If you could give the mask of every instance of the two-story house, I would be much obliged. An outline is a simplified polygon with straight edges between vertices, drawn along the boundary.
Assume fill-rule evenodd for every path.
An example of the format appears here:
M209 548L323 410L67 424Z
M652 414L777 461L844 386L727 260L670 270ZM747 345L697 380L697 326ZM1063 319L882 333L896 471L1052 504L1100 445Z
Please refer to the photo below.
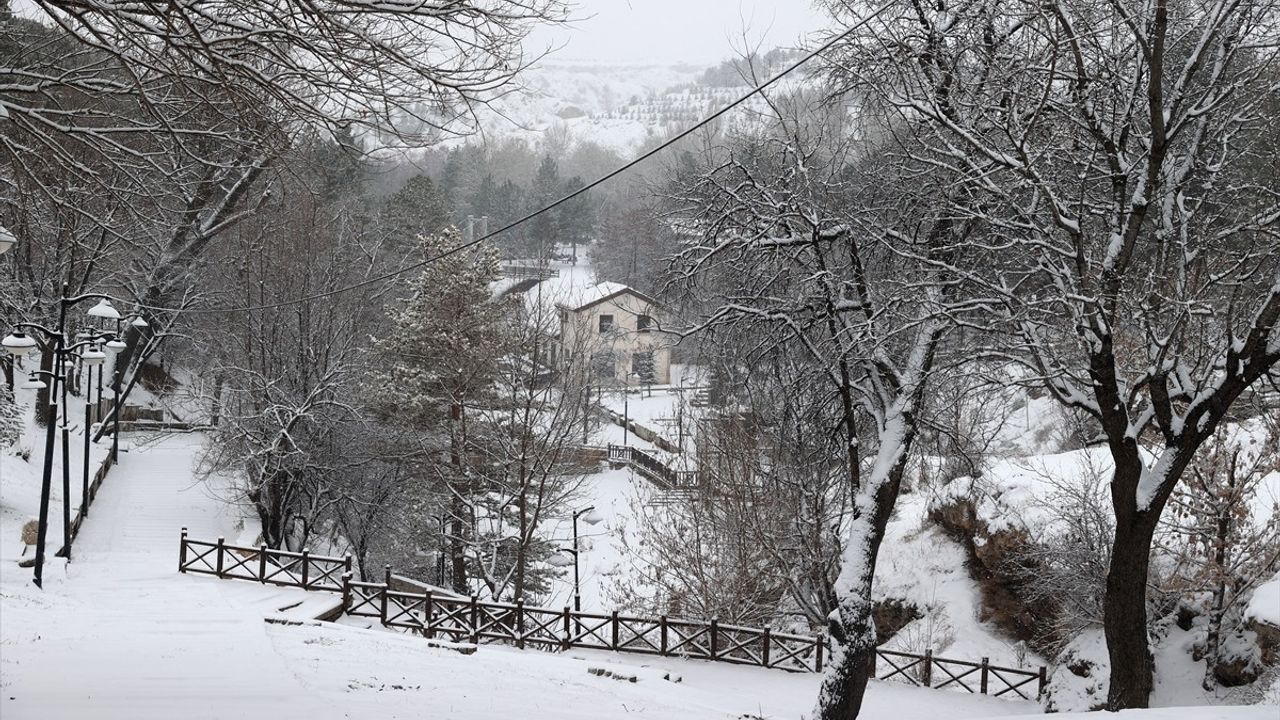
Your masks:
M670 382L671 340L661 331L658 319L661 308L656 300L625 285L614 282L603 282L588 288L569 301L559 302L561 358L566 362L591 362L593 375L598 381L626 385L666 384Z

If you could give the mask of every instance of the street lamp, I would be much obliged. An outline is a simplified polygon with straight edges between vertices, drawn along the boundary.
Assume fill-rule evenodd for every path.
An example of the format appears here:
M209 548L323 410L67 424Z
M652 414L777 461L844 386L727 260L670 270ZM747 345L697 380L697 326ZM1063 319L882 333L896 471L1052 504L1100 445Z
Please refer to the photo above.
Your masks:
M574 566L574 611L581 612L580 573L578 558L580 551L579 547L578 522L579 517L588 524L593 526L601 522L605 518L592 506L574 512L572 517L573 535L573 544L571 548L558 548L559 552L569 555L572 559L559 555L553 555L547 562L553 566L562 567Z
M59 300L58 323L55 330L35 323L22 322L17 324L14 331L0 342L5 350L16 356L23 356L33 351L38 343L24 331L36 331L52 344L53 360L52 371L33 371L24 387L37 387L44 384L41 379L47 379L49 412L46 434L33 583L42 588L52 477L52 468L61 393L61 404L66 405L67 372L74 358L79 357L89 366L106 358L97 347L103 340L115 341L115 332L89 331L78 342L68 343L66 328L67 310L79 303L93 298L100 301L87 312L90 317L118 322L121 316L104 294L93 293L70 297L66 296L67 286L63 285L63 296ZM71 549L70 526L70 479L68 437L68 417L65 410L62 414L63 454L63 511L64 551L69 560Z
M643 379L639 373L632 371L624 379L622 389L624 397L624 422L623 426L624 430L623 443L624 448L628 445L629 421L629 380L632 378Z
M94 373L94 369L98 368L99 388L100 393L102 368L107 354L98 348L98 343L94 342L83 348L80 354L80 361L86 369L88 377L83 387L85 407L83 440L82 493L80 512L81 518L87 518L89 505L90 426L92 422L92 418L94 402L92 389ZM86 332L86 337L92 339L95 335Z

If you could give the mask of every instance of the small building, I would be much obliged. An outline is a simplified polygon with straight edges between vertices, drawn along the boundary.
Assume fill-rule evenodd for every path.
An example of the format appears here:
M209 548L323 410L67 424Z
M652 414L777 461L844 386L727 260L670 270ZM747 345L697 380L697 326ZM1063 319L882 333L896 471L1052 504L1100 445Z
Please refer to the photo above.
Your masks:
M602 383L633 386L670 383L671 337L660 329L659 314L662 309L656 300L623 284L603 281L577 295L572 302L560 302L555 305L559 311L561 355L565 362L586 361L591 362L593 378Z

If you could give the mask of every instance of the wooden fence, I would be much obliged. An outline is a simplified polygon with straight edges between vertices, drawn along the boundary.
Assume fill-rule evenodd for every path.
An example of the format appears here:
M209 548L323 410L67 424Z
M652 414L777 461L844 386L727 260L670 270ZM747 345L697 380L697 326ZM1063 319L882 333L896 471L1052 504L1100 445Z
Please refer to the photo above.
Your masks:
M670 467L660 459L647 451L637 447L610 445L608 447L608 455L610 462L631 465L637 472L668 490L696 491L699 483L698 472L690 470L678 470Z
M618 613L595 613L527 606L521 601L504 603L425 592L397 591L389 565L381 583L355 581L352 574L352 559L288 551L228 545L221 537L215 542L190 539L184 527L181 537L179 571L341 593L348 616L375 618L385 627L461 642L496 642L515 646L557 651L581 648L709 660L801 672L821 672L829 650L827 638L786 633L709 621L669 618L648 618ZM900 679L920 687L961 689L973 693L1034 699L1044 690L1047 670L1017 669L991 665L987 658L974 662L935 657L930 650L923 655L878 649L872 670L877 680Z

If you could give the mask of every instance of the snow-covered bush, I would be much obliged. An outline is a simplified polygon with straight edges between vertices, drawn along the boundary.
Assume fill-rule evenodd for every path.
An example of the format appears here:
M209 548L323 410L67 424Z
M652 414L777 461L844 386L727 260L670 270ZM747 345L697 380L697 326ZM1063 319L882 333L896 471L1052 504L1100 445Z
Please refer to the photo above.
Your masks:
M1101 627L1082 632L1067 643L1058 657L1042 701L1049 712L1065 712L1105 709L1108 687L1109 661L1104 636Z

